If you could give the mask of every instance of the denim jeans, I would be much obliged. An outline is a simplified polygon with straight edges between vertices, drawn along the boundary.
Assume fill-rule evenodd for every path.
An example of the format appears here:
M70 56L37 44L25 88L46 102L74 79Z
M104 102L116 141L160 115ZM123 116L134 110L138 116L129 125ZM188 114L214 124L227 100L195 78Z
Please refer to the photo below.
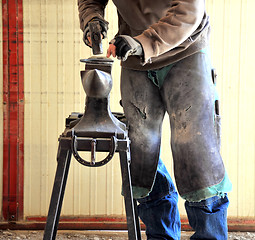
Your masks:
M178 194L176 190L173 182L166 168L161 159L159 159L157 171L155 180L153 188L148 197L138 199L139 204L138 207L138 212L139 216L143 222L146 226L146 234L148 239L173 239L175 240L180 239L181 226L179 213L177 204L178 200Z
M227 210L229 202L227 195L224 197L215 196L200 202L185 202L185 206L189 221L190 226L195 230L195 232L191 239L201 239L224 240L228 240L227 214Z
M176 240L180 239L181 226L179 213L177 204L178 200L178 195L176 191L172 180L166 168L161 159L159 159L159 162L156 176L153 188L149 196L138 200L139 203L138 208L138 212L139 216L145 225L147 238L151 240L154 239L165 239L169 240L172 239ZM199 202L185 202L185 206L187 213L190 225L195 232L190 239L204 239L227 240L227 208L229 204L227 195L223 198L216 196Z

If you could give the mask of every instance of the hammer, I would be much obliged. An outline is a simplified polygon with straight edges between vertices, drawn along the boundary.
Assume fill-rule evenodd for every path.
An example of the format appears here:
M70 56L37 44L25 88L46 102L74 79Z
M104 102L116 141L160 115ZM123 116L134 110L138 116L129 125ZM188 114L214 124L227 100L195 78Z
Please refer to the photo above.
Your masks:
M93 21L89 23L89 28L91 36L92 48L93 54L95 55L102 54L103 52L102 42L101 31L101 27L99 23L99 21Z

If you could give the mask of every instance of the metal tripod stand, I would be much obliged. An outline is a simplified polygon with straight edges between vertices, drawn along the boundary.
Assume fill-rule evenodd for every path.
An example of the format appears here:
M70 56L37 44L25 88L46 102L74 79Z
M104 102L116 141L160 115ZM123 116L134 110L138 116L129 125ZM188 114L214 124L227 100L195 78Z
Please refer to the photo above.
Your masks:
M57 157L57 168L52 193L48 215L44 233L44 240L54 240L56 237L63 199L72 155L76 158L77 161L83 165L91 167L98 167L107 164L112 158L115 152L119 152L122 180L123 193L125 204L128 233L129 240L141 240L140 222L137 213L137 206L132 193L130 171L130 141L127 134L126 126L115 117L111 112L109 106L109 95L112 85L111 72L112 60L101 58L91 58L81 61L85 62L85 71L81 71L81 77L83 86L86 93L86 106L84 114L72 113L66 120L66 127L59 139L59 145ZM91 157L90 161L84 160L79 153L81 151L91 151ZM100 161L96 161L96 152L109 152L106 158Z

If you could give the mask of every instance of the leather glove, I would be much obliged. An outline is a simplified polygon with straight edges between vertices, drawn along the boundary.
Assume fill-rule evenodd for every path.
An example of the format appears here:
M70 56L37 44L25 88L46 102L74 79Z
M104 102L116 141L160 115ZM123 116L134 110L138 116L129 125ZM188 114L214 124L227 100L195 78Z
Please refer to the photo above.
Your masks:
M109 23L108 22L103 20L99 18L94 18L89 21L90 22L95 21L99 21L99 25L100 23L102 37L103 39L107 37L107 32ZM90 47L91 47L91 43L89 42L88 37L92 36L91 35L90 33L88 24L87 24L84 30L83 35L83 40L86 45Z
M141 45L140 42L139 42L133 38L127 35L120 35L111 40L110 44L114 44L116 47L116 54L118 59L124 61L126 61L129 56L134 55L139 56L143 56L143 50Z

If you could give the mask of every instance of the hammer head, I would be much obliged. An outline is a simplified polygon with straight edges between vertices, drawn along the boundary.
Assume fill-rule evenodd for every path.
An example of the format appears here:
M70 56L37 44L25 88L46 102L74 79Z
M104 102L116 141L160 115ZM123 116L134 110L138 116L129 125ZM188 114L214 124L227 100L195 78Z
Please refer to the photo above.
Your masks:
M101 27L99 21L93 21L89 23L89 28L91 36L92 48L93 54L95 55L102 54L103 52L102 44Z

